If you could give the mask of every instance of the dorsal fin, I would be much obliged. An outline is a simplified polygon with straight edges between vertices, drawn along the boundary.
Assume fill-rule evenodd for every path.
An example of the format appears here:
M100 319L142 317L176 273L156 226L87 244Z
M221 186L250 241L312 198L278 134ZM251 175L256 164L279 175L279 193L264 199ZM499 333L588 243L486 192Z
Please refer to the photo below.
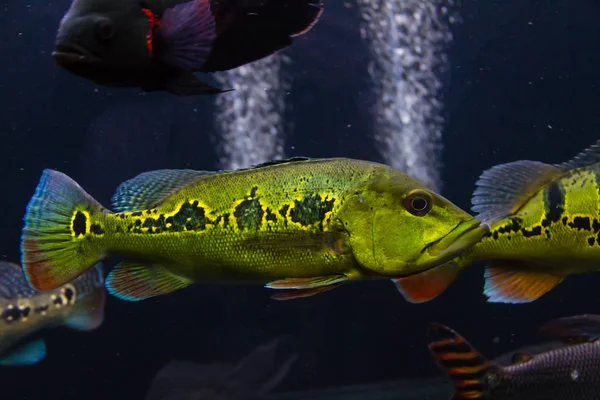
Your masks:
M162 201L172 193L193 182L203 177L217 173L210 171L200 171L185 169L165 169L146 172L142 173L131 179L121 184L112 198L112 209L117 212L147 209L154 207Z
M303 157L297 156L299 157L293 157L285 159L275 160L271 160L261 163L250 166L252 167L246 168L247 169L256 169L271 166L283 164L286 164L311 160L311 158L307 157Z
M566 162L560 164L556 164L557 167L565 169L572 169L586 167L593 164L600 162L600 138L596 143L582 151L572 159Z
M587 314L573 316L555 319L548 322L540 327L539 332L543 336L555 338L570 344L597 341L600 337L600 315Z
M523 160L504 164L497 165L483 172L476 183L477 187L473 194L472 201L472 211L477 213L477 218L487 223L515 214L521 206L544 186L564 173L564 168L535 161Z
M18 297L29 297L35 295L37 292L29 286L25 278L25 276L21 268L18 264L7 262L0 262L0 298L10 299L14 299Z

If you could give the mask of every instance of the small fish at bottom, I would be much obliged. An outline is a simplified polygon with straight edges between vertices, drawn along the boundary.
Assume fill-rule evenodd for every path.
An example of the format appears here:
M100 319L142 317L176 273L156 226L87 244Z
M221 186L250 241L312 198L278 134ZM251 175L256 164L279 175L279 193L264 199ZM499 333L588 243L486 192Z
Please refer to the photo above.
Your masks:
M46 342L37 335L43 329L64 325L76 330L87 331L97 329L103 322L105 298L105 290L103 284L103 271L100 263L69 283L52 290L44 292L38 292L30 288L19 265L7 262L0 262L0 365L21 366L36 364L46 356Z

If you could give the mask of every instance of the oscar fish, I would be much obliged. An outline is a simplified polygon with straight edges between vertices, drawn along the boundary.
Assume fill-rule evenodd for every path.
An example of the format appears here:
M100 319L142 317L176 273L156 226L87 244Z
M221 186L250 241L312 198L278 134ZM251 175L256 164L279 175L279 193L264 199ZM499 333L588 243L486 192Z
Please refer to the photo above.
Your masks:
M439 366L444 370L454 383L455 392L451 398L455 400L477 399L486 400L597 400L600 395L600 316L590 315L580 315L551 321L542 326L540 330L544 335L555 337L563 341L565 345L539 354L515 353L511 365L501 366L486 359L468 342L460 335L448 327L438 324L430 324L431 339L429 349Z
M137 87L146 92L165 91L182 96L220 93L231 89L221 89L199 79L193 72L212 72L230 70L268 56L291 45L293 38L308 32L318 21L323 10L322 5L311 0L73 0L61 21L56 36L53 57L61 67L78 76L108 87Z
M477 218L490 226L490 232L479 243L450 262L417 276L411 276L398 284L408 301L417 302L427 301L440 295L465 267L480 261L488 262L484 272L485 282L484 292L489 302L522 303L534 301L555 287L569 275L598 271L600 267L600 140L569 161L559 164L549 164L536 161L523 160L495 166L483 173L476 183L477 187L472 198L473 209Z
M87 331L96 329L102 324L104 316L105 292L102 266L99 264L78 277L71 282L49 291L39 292L31 289L26 280L19 265L7 262L0 262L0 365L29 365L37 363L45 357L46 353L45 341L39 335L42 330L62 325L78 330Z
M184 288L195 282L236 283L260 283L271 289L290 289L274 297L281 299L309 296L338 286L344 282L363 279L389 279L418 272L450 260L476 243L488 232L488 227L446 199L400 171L382 164L352 159L294 159L268 162L251 168L233 171L160 170L143 173L120 185L112 199L112 211L108 211L65 174L52 170L45 170L27 207L21 243L23 269L31 286L39 290L52 289L76 277L95 263L112 254L124 258L108 275L105 285L111 294L126 300L139 300Z

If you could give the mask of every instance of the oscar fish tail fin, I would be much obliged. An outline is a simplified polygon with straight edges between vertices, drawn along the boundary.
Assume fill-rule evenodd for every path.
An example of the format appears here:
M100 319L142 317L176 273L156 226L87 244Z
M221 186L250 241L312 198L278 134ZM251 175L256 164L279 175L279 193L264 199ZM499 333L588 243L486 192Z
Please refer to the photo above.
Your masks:
M263 58L287 47L292 44L293 37L299 36L309 31L318 21L323 11L322 5L316 0L254 0L242 2L224 1L213 2L212 11L215 17L216 33L216 38L210 53L201 70L203 72L211 72L229 70Z
M488 371L495 366L487 360L471 345L461 336L451 329L441 324L431 323L429 326L429 337L431 338L428 347L439 367L445 371L452 381L454 385L454 393L451 400L485 399L485 394L486 388L483 379Z

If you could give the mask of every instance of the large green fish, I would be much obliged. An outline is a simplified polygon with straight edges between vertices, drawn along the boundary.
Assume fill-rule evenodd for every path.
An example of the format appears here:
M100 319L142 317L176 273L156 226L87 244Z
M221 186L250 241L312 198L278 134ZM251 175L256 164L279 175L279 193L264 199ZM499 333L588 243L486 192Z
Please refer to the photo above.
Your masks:
M557 285L568 275L600 270L600 140L568 162L552 165L534 161L519 161L495 166L484 172L476 183L477 187L472 200L474 212L478 213L477 218L490 225L490 233L475 246L449 263L403 280L397 283L408 301L419 302L430 300L442 293L464 267L478 261L487 261L484 292L491 302L522 303L534 301Z
M45 170L27 209L22 240L23 269L32 287L40 290L53 288L76 277L95 263L112 254L124 258L107 277L106 285L110 293L127 300L138 300L175 291L196 282L265 283L271 289L295 289L276 297L281 299L307 296L333 288L346 281L373 278L392 278L419 272L450 260L476 243L489 231L487 226L402 172L380 164L349 159L295 159L267 163L245 170L216 172L185 170L162 170L143 173L121 185L113 197L113 213L102 207L75 182L59 171Z

